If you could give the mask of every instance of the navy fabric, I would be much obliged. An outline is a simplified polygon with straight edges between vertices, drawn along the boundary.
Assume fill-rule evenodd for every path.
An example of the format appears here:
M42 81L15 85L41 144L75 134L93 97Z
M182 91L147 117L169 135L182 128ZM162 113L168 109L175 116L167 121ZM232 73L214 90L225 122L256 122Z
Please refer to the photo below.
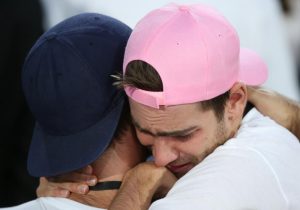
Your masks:
M36 119L36 123L28 158L28 169L30 174L34 176L52 176L80 168L94 161L103 152L110 142L116 129L123 105L124 93L112 86L113 80L110 75L121 72L124 52L131 30L128 26L117 20L107 16L93 13L84 13L70 18L55 26L40 37L30 51L25 61L23 69L22 82L24 93L30 108Z

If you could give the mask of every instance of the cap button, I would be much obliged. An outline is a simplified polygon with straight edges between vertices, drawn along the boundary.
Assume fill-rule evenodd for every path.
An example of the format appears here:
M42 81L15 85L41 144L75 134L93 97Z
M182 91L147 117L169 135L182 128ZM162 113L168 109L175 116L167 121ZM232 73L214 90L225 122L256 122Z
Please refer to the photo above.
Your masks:
M180 7L179 5L179 10L182 11L189 11L189 7L187 6L181 5Z

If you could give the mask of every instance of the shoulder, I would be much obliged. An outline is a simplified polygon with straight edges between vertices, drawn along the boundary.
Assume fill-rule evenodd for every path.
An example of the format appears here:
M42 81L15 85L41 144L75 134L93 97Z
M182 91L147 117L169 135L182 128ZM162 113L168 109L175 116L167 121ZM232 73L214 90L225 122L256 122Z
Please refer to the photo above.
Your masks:
M299 140L290 131L278 124L274 121L268 117L264 116L255 109L252 109L244 118L238 131L235 137L226 142L224 146L230 148L235 147L237 152L242 149L248 149L254 151L264 159L267 160L276 165L276 161L283 162L289 162L300 161L300 147Z
M268 147L278 145L287 145L285 146L291 145L295 146L295 149L300 149L299 141L290 131L278 124L267 116L264 116L254 108L249 111L247 115L243 119L241 125L235 137L238 141L235 142L236 145L244 145L253 146L257 148L259 147L263 147L263 145L268 145ZM228 141L231 142L233 141Z

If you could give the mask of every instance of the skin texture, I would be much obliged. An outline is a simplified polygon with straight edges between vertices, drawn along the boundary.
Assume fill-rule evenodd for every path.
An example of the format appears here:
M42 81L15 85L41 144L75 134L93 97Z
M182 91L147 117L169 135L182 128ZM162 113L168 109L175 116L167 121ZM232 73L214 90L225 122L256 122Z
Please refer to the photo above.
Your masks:
M140 164L128 172L123 180L123 183L115 198L111 203L109 209L147 209L153 199L164 196L173 185L176 180L173 173L178 177L182 176L200 162L218 146L230 138L234 136L240 124L245 106L247 101L247 91L246 86L240 83L236 83L230 90L230 95L225 107L224 115L222 120L218 120L215 114L212 110L202 110L198 104L191 104L168 107L162 107L158 110L130 101L131 110L137 135L141 143L152 150L154 157L154 163L146 163Z
M230 90L229 98L226 104L223 119L219 121L212 110L201 110L198 104L192 104L180 105L169 107L162 107L158 109L151 108L130 100L130 104L132 115L138 138L142 144L148 147L152 150L155 164L152 168L148 165L142 170L132 170L128 173L123 181L123 185L109 208L111 210L123 209L144 210L149 208L152 198L155 198L157 193L160 192L166 182L163 177L168 175L161 172L160 168L167 168L180 178L182 176L200 162L218 146L222 144L235 135L241 122L247 99L247 91L246 86L240 83L236 83Z
M94 185L98 182L109 181L121 181L128 170L134 167L141 162L144 162L147 154L146 150L138 141L131 125L130 128L123 132L119 139L113 139L111 144L98 159L83 169L58 176L49 178L41 178L37 193L39 197L46 196L67 197L72 200L88 205L100 208L108 208L117 193L117 190L93 191L88 191L88 186Z
M75 192L78 194L86 194L88 191L88 187L90 186L94 186L97 182L97 178L94 174L93 176L92 166L89 165L81 169L55 177L51 177L47 178L43 177L40 178L40 183L36 191L37 196L40 197L52 196L53 197L68 197L70 194L70 192ZM75 185L74 182L79 184Z
M110 205L109 210L129 209L134 210L144 210L148 209L152 201L160 198L164 197L167 193L172 187L177 180L177 179L167 168L163 167L157 167L154 163L150 162L140 164L129 171L124 178L122 186L114 200Z
M137 103L130 99L131 108L137 135L141 143L145 146L149 147L154 157L154 161L157 166L165 166L174 173L177 177L181 177L183 175L200 162L209 154L214 150L216 146L223 144L229 134L228 133L224 120L218 122L212 110L210 110L203 112L199 110L199 104L192 104L168 107L158 110Z
M226 129L225 121L226 117L230 126L233 121L239 121L239 115L243 109L245 97L244 93L248 92L248 100L255 105L258 110L264 114L269 116L299 137L300 137L300 104L272 91L256 87L248 87L246 92L242 86L235 85L231 91L230 98L224 117L224 121L218 123L221 124L213 129L208 127L208 131L215 133L219 129ZM123 184L117 195L111 204L109 209L147 209L154 198L163 197L173 185L176 179L172 178L172 173L165 167L158 167L153 163L143 163L132 169L127 173L123 181ZM188 160L200 160L197 151L195 153L193 148L185 145L185 140L179 139L172 137L163 137L167 140L159 140L159 144L155 145L156 138L162 138L155 135L151 135L162 131L163 126L169 129L173 129L181 123L176 121L177 117L183 118L187 115L192 114L188 112L195 109L192 105L183 107L184 115L176 113L169 118L162 114L165 118L170 120L171 123L166 123L156 127L152 125L155 121L149 120L149 127L142 125L136 118L136 129L143 143L152 148L158 146L157 151L160 156L160 147L168 150L171 148L171 155L166 157L171 159L175 157L175 161L183 160L181 155L177 158L176 151L183 150L187 153L195 154L186 156ZM187 142L199 135L199 137L204 136L197 133L197 129L193 128L184 134L196 133L186 139ZM150 115L150 119L160 119L158 118L151 118L152 114L147 112L149 108L141 107L142 117ZM178 108L174 107L166 112L159 110L153 111L159 115L162 113L171 113ZM213 122L215 122L214 118L209 111L202 116L206 116ZM157 164L165 165L168 161L159 161L161 157L156 155ZM137 112L132 115L139 119L140 114ZM175 148L179 144L184 144L183 148ZM161 160L164 160L165 155L163 152ZM49 185L54 183L48 183L48 190L50 193ZM146 130L151 131L150 133L144 132ZM146 115L143 115L145 110ZM154 127L158 130L153 130ZM198 144L201 146L201 142Z
M246 89L244 85L237 83L233 87L228 101L225 108L223 119L218 120L213 110L202 110L200 105L197 103L164 107L157 109L140 104L130 98L130 106L133 120L138 138L142 144L151 150L154 157L154 161L157 166L165 166L179 178L200 162L216 148L234 135L241 120L242 112L244 108L246 100Z

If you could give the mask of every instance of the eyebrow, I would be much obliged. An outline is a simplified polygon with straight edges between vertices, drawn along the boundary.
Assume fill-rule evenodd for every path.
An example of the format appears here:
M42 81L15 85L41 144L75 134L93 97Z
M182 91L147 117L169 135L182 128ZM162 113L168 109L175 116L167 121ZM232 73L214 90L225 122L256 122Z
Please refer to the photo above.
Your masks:
M197 126L191 126L191 127L180 130L168 131L158 131L157 133L153 133L149 130L141 127L133 118L132 121L135 127L140 131L146 134L153 136L171 136L169 137L183 136L188 134L192 131L198 128Z

